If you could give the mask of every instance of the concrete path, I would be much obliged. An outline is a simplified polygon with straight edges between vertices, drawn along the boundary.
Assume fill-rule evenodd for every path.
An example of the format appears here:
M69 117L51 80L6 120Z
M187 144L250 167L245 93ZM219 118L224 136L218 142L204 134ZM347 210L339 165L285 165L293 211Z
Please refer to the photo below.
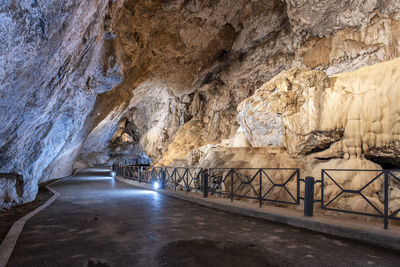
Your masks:
M108 176L108 169L87 169L79 172L75 177L63 179L50 187L62 194L51 205L27 221L9 261L7 266L400 266L400 253L362 243L321 234L289 226L236 215L212 209L176 199L151 191L135 188L115 180Z

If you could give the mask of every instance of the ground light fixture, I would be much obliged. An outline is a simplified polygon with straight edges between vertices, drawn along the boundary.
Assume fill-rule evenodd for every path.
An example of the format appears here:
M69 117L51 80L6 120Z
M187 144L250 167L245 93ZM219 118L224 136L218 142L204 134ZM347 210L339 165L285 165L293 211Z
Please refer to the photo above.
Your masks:
M155 190L159 189L160 185L158 181L157 180L153 180L152 185L153 189L157 189Z

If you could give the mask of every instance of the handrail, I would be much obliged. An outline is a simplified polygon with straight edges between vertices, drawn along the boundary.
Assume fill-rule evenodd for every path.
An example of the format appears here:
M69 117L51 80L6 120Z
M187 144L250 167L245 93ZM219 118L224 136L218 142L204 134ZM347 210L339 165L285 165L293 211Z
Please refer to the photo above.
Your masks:
M258 202L261 208L265 202L271 202L289 205L299 205L301 200L306 201L309 208L319 201L321 209L325 210L378 218L384 218L384 228L388 229L389 220L400 220L400 208L394 211L390 207L389 183L400 183L400 179L395 173L400 171L392 170L337 169L321 169L321 180L316 180L312 177L309 192L314 192L314 185L320 185L321 199L300 197L300 181L305 183L300 174L300 169L296 168L209 168L187 167L152 167L150 166L113 164L113 170L117 175L127 179L131 179L146 183L151 183L155 181L160 181L164 188L189 192L203 193L204 197L212 195L229 197L232 202L236 199L251 199ZM359 188L348 188L335 179L334 172L350 173L359 172L371 173L376 172L371 179ZM345 194L360 196L374 212L351 210L342 206L338 206L338 200ZM369 199L368 194L364 192L373 184L382 180L383 189L383 210ZM312 208L307 213L312 215ZM330 192L329 197L325 192Z

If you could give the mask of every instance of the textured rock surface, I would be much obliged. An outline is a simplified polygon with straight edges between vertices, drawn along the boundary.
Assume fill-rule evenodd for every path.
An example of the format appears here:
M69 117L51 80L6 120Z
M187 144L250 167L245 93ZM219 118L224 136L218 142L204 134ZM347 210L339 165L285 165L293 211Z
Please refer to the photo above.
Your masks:
M336 31L337 29L344 28L351 26L356 26L365 25L369 22L369 17L373 11L378 10L383 13L392 13L400 9L400 3L397 1L361 0L290 0L286 0L288 7L288 15L295 30L301 32L309 32L313 35L318 36L324 36Z
M304 154L330 147L331 144L340 140L345 159L369 157L379 160L399 163L400 120L399 100L400 58L360 69L356 71L336 75L329 78L322 71L301 71L297 69L284 72L265 84L252 96L241 103L238 108L239 112L238 119L250 143L254 146L284 145L290 154Z
M400 156L399 152L400 144L400 109L398 102L400 99L400 85L398 82L400 78L400 59L386 62L363 68L353 72L340 74L332 77L332 88L327 90L327 98L330 98L324 108L322 114L323 118L331 113L331 123L327 120L323 121L323 129L344 128L343 149L346 159L365 156L385 161L386 159L398 165Z
M256 147L271 146L280 146L285 145L287 150L290 154L304 154L309 153L318 149L322 149L341 138L340 128L333 128L329 131L323 131L321 127L321 121L326 119L320 116L324 106L325 90L330 84L328 76L323 71L302 71L298 69L283 72L257 90L254 95L240 103L238 107L238 120L252 146Z
M398 3L394 1L340 1L336 4L320 3L313 1L251 1L237 1L233 3L228 1L214 1L198 2L194 1L162 3L152 2L146 4L127 1L120 12L121 20L116 21L118 54L124 64L123 69L130 77L123 85L108 93L104 94L104 98L111 99L122 102L131 109L136 105L129 105L133 96L132 92L143 84L149 88L148 95L142 94L148 105L169 105L167 99L151 98L153 90L157 91L162 87L176 97L178 109L169 109L170 117L180 113L180 122L168 123L168 132L148 126L142 129L145 131L152 129L148 134L143 133L145 143L144 150L157 162L162 155L171 159L176 150L167 151L166 146L173 141L181 125L192 118L199 122L202 130L196 134L201 136L201 142L194 141L192 145L214 144L234 135L238 127L236 120L236 106L263 84L282 71L297 66L323 70L330 75L336 73L355 69L359 67L395 58L399 55L399 23ZM99 101L97 106L102 108L98 120L105 118L110 110L106 101ZM149 117L142 108L142 113L137 112L136 120ZM184 106L180 105L181 98L187 101ZM189 150L183 148L180 154L186 154ZM118 122L114 121L113 127L117 127ZM136 103L140 103L140 99L135 98ZM146 15L152 12L151 19ZM185 143L176 139L176 143ZM108 134L109 140L113 134ZM280 139L276 136L270 139Z
M104 18L113 8L108 1L22 1L2 1L0 8L0 110L0 167L2 172L19 173L24 177L23 192L15 202L32 200L36 196L38 182L44 170L57 158L59 163L69 170L63 172L71 172L73 152L79 151L79 145L82 140L79 136L87 116L93 107L97 93L111 89L123 79L116 63L105 66L102 62L106 37L104 29ZM106 59L112 61L112 55Z
M320 177L321 169L382 170L381 166L365 158L369 158L381 163L390 163L399 167L400 131L399 115L400 85L400 58L393 60L362 68L358 70L333 76L329 79L322 71L301 71L297 69L283 72L257 90L255 94L240 104L238 118L252 146L263 146L284 145L287 151L293 156L304 153L310 153L317 148L326 150L302 159L298 166L302 168L305 174ZM376 210L364 199L359 195L343 194L336 198L342 190L329 178L331 177L343 188L350 190L359 190L370 183L380 172L351 172L329 171L330 176L326 176L325 184L326 190L325 194L327 204L330 200L337 199L330 207L376 214ZM378 210L383 211L382 198L378 197L382 191L383 175L361 191L364 195ZM393 203L390 212L396 212L397 200L395 193L391 198ZM321 157L336 158L324 163L317 163ZM280 137L275 144L270 142L268 136ZM398 185L394 179L392 192L398 191ZM276 129L280 129L280 135L275 134Z

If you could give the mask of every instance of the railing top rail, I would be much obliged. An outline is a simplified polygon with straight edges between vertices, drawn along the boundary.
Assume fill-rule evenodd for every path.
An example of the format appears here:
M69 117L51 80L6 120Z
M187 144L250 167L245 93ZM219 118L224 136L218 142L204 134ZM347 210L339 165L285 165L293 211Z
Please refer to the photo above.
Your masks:
M126 164L122 165L117 165L120 167L141 167L146 169L153 168L165 168L184 169L195 169L199 170L203 169L220 170L232 170L230 169L237 170L285 170L291 170L295 171L296 170L300 170L300 168L248 168L234 167L230 168L226 167L213 167L209 168L207 167L205 168L192 166L184 167L164 166L152 166L136 164Z
M219 170L217 169L222 170L299 170L299 168L222 168L217 167L213 168L206 168L208 169L215 170Z
M198 169L200 170L205 168L197 167L177 167L169 166L165 166L162 168L167 168L182 169Z
M325 172L328 171L345 171L350 172L359 171L374 172L382 172L386 170L380 170L364 169L323 169L321 170Z

